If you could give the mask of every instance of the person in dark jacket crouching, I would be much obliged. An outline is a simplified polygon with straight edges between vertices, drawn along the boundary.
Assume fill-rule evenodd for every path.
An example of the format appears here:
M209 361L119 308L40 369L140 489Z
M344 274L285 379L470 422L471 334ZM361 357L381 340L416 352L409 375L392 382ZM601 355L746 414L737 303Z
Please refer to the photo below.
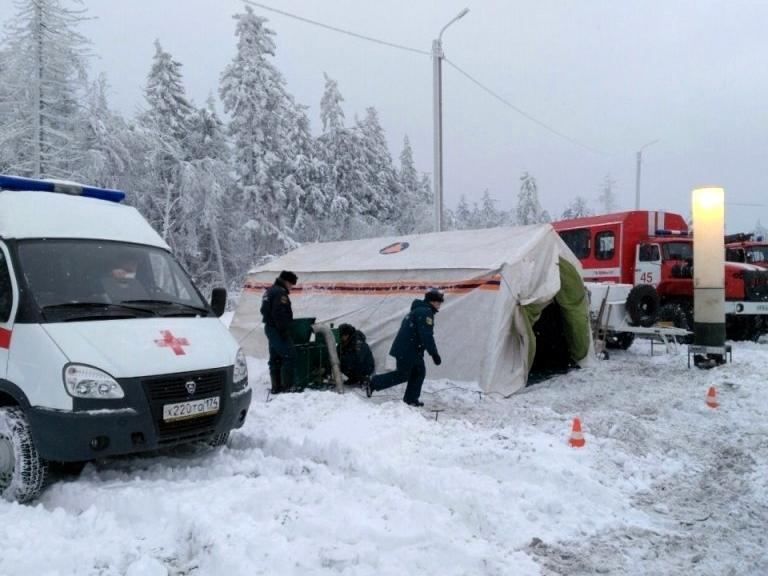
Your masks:
M353 326L349 324L341 324L339 328L340 342L338 346L338 353L341 372L348 378L347 385L364 385L372 375L375 368L373 356L364 334Z
M389 353L396 361L396 370L386 373L374 376L366 387L366 392L369 398L374 390L382 390L407 381L403 402L413 406L424 406L419 399L426 372L423 353L428 352L437 366L442 363L434 338L434 317L444 300L443 294L434 288L426 293L423 300L416 300L412 303L410 311L404 318Z
M298 277L291 271L282 271L272 286L266 290L262 298L261 311L265 332L269 345L269 367L271 383L271 393L276 394L290 390L293 386L294 382L296 352L287 330L293 320L293 316L289 292L297 283Z

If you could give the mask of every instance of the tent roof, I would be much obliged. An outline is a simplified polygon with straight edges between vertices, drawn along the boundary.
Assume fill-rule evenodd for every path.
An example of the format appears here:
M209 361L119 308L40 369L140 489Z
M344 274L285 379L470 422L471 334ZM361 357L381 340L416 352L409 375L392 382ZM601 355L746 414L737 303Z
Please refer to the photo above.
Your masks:
M442 269L470 269L491 270L500 268L503 264L518 261L531 252L542 239L557 234L548 223L529 226L457 231L335 242L305 244L295 250L256 269L251 272L277 272L290 269L298 274L304 272L369 271ZM403 250L383 254L385 248L399 243L408 244Z

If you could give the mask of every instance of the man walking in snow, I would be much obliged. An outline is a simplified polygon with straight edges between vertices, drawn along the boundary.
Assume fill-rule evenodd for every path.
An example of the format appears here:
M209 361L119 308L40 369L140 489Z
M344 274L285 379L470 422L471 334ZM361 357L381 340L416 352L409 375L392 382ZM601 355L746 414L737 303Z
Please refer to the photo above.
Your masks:
M265 328L265 332L269 345L269 367L271 383L271 393L276 394L288 391L293 387L296 353L292 342L288 334L288 328L293 319L292 307L289 296L290 290L296 285L298 278L292 271L282 271L272 286L266 290L263 296L260 310Z
M382 390L407 381L403 402L413 406L424 406L419 399L426 372L423 354L426 349L437 366L442 363L434 339L434 316L439 310L444 300L443 294L436 289L430 289L421 300L416 300L412 303L410 312L405 316L390 350L390 355L396 359L396 370L375 376L367 383L366 392L370 398L374 390Z
M339 326L340 342L338 346L338 353L341 372L348 378L347 385L364 385L374 372L374 361L373 356L364 334L351 325L344 323Z

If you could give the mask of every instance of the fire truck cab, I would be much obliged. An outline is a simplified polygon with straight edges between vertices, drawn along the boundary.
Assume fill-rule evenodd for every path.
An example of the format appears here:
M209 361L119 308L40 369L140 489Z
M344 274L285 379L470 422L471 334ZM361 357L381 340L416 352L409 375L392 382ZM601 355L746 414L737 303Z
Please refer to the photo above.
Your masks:
M582 262L585 280L607 282L659 285L662 281L671 278L671 274L662 274L662 267L670 267L671 263L692 259L692 245L688 236L688 226L680 215L661 212L632 211L553 222L553 226L565 242Z
M762 236L755 237L754 234L734 234L725 237L726 249L726 261L739 262L753 264L764 268L768 268L768 244Z
M672 321L677 326L690 329L692 325L693 295L693 240L682 215L660 211L627 211L622 212L553 222L553 226L581 262L585 280L653 286L658 294L659 317ZM768 328L768 270L747 263L725 262L725 279L727 327L729 337L735 339L747 339L757 337ZM628 300L627 308L630 313L638 306ZM646 306L652 299L648 298L649 292L645 289Z

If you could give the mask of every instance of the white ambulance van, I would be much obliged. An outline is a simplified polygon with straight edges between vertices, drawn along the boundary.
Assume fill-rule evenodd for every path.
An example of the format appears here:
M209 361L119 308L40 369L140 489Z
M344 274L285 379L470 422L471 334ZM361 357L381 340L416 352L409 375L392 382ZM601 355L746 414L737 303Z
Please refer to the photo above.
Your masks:
M186 443L224 444L231 430L243 426L251 400L245 356L219 318L225 309L226 291L216 288L208 304L160 237L134 208L121 204L122 192L59 182L0 176L0 496L22 502L34 499L45 483L49 462L78 463L111 456L145 452Z

